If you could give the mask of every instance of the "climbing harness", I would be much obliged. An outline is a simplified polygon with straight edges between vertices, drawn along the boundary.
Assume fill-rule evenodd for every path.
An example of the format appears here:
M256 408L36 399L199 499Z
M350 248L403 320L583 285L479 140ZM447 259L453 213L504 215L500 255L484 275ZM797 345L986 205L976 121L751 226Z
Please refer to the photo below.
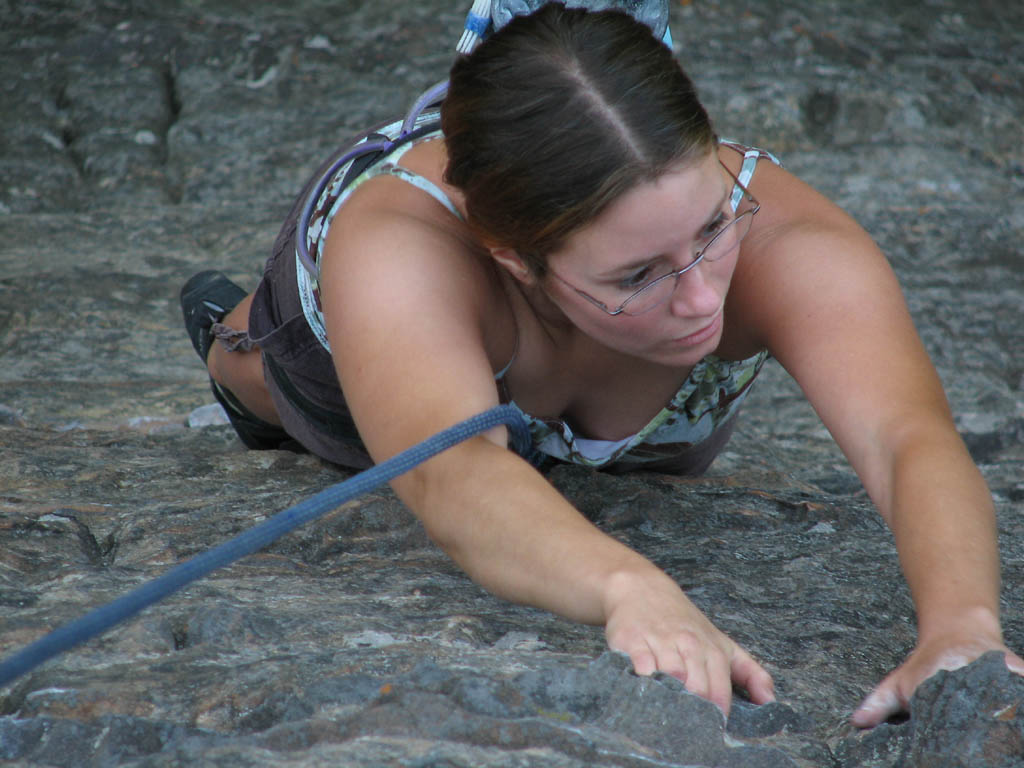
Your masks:
M51 658L102 633L216 569L227 565L268 545L286 533L399 476L439 453L469 438L501 425L509 427L512 448L522 455L529 453L530 435L522 417L512 406L500 405L448 428L407 449L388 460L335 485L276 515L232 539L173 568L165 574L121 597L51 632L0 663L0 688Z
M349 162L361 170L369 166L374 160L401 145L436 127L419 125L418 120L424 111L442 101L448 90L448 81L442 81L423 92L416 100L402 122L400 132L396 138L390 139L375 130L364 135L348 148L340 150L336 156L328 161L327 167L313 186L303 205L298 218L294 243L297 260L314 279L319 279L319 268L309 251L306 241L313 212L320 197L337 172ZM350 171L347 178L352 178L355 174Z

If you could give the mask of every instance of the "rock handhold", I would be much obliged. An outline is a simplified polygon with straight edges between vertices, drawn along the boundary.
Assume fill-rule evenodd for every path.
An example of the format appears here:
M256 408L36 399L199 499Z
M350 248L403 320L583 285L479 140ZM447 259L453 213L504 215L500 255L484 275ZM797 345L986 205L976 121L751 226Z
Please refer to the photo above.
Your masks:
M920 686L911 700L909 721L900 725L886 724L849 739L840 746L839 753L842 768L881 765L899 768L1019 768L1024 765L1024 678L1007 669L1002 653L990 652L968 666L952 671L941 671Z

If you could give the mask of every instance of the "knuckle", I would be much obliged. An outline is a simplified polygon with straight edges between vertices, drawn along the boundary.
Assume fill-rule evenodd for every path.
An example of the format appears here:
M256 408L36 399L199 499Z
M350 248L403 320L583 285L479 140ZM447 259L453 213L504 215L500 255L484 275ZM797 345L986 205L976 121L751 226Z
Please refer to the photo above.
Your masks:
M693 632L688 630L684 630L677 633L674 638L674 646L684 655L696 655L700 653L705 644L701 638Z
M729 655L721 649L716 647L709 650L708 655L708 666L710 668L728 673L731 667L731 660Z
M709 698L711 691L708 679L705 677L701 677L695 680L686 680L686 689L691 693L704 698Z
M688 678L688 671L687 666L683 660L677 657L659 665L659 671L660 671L685 683Z

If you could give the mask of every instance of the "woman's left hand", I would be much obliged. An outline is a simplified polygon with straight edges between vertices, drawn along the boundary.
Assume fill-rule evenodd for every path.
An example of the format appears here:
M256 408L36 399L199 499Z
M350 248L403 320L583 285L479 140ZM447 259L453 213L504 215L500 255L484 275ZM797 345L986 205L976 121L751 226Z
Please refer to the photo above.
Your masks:
M991 651L1003 651L1008 668L1017 674L1024 675L1024 659L1009 650L998 636L991 636L967 629L958 632L919 643L903 664L885 677L852 715L851 722L859 728L869 728L878 725L891 716L908 710L910 698L919 685L940 670L954 670L967 665L985 653Z

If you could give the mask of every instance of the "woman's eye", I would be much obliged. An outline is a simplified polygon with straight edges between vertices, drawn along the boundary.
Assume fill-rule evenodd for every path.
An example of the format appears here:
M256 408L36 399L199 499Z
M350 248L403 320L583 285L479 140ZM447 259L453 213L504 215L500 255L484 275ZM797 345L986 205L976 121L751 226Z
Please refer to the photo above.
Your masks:
M724 229L732 219L723 212L722 211L705 229L703 235L704 241L709 240L714 237Z
M636 288L641 286L648 282L651 272L650 267L646 267L625 277L619 281L620 287L626 289Z

